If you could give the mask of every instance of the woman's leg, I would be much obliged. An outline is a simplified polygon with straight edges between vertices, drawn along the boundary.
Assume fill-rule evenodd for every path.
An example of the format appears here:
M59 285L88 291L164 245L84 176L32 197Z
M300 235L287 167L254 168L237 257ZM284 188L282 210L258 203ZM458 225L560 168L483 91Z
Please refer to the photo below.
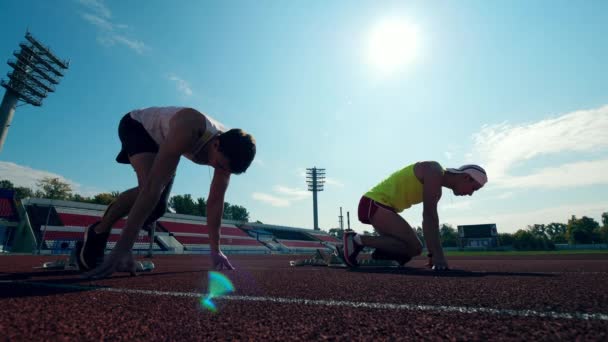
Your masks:
M412 227L398 214L384 208L380 207L369 220L380 236L374 236L360 235L361 241L364 246L370 247L389 254L399 256L410 258L421 254L422 250L422 245Z

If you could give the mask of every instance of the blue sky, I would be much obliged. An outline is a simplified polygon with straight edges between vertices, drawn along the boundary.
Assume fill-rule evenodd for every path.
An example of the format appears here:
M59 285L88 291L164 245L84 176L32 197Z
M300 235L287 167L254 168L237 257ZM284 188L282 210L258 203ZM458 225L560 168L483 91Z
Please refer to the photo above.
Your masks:
M351 225L356 231L372 230L356 220L356 206L361 195L392 172L414 161L435 160L449 168L472 162L486 167L490 178L487 186L471 197L456 197L446 188L439 206L440 222L454 224L497 223L499 231L512 232L533 223L566 222L570 215L600 217L608 208L608 114L607 75L608 2L602 1L433 1L127 1L75 0L53 1L0 1L0 59L7 61L23 39L26 28L58 56L70 59L70 68L58 89L45 100L43 107L21 106L17 110L0 158L0 176L20 185L34 187L36 179L45 175L62 177L83 195L134 187L136 178L130 167L113 162L119 147L116 124L130 109L166 105L193 106L230 127L240 127L257 137L258 151L255 163L245 174L233 177L226 200L249 208L253 221L312 228L312 194L306 191L304 169L315 166L325 168L328 182L319 196L319 223L324 230L338 225L339 207L351 213ZM207 197L211 171L182 159L172 193ZM402 213L412 225L421 225L421 205ZM10 67L1 63L0 74L4 78Z

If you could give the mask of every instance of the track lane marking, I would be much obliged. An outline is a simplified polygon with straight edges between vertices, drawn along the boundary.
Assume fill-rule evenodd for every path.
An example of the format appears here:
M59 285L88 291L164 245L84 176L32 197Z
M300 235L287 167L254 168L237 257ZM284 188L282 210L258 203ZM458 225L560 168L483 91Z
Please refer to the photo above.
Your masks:
M266 302L282 304L291 304L338 307L364 308L389 310L443 312L469 314L486 314L519 317L535 317L557 319L570 319L590 321L591 320L608 321L608 313L600 313L566 312L525 310L501 309L479 307L471 307L436 305L402 304L391 303L361 302L330 300L315 300L311 299L253 296L227 295L215 298L217 300L240 301ZM50 283L42 283L22 281L2 281L18 284L59 288L128 294L196 298L201 298L204 294L193 292L180 292L115 288L93 286L73 285Z

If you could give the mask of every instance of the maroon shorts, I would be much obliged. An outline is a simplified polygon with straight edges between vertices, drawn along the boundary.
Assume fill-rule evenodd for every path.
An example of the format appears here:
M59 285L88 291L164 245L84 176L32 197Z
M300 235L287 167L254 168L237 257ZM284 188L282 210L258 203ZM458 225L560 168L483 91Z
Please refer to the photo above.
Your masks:
M362 196L358 208L358 217L360 221L365 224L371 224L370 220L379 208L383 208L392 212L397 212L392 207L382 204L369 198L365 196Z

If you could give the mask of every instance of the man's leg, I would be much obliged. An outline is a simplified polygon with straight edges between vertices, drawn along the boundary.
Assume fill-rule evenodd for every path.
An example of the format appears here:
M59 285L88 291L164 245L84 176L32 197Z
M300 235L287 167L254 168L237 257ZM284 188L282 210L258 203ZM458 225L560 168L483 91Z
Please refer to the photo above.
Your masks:
M144 184L155 157L157 153L148 152L143 153L139 153L130 157L129 160L137 175L138 181L138 188L132 188L120 194L109 206L103 216L101 222L98 222L86 228L84 240L80 246L77 243L77 253L79 265L82 270L86 270L93 269L103 258L104 253L112 227L116 221L128 214L134 204L139 192L139 188Z
M124 217L128 214L136 199L139 192L139 186L125 191L112 201L104 213L100 222L96 225L94 229L96 233L104 233L110 231L113 225L120 219Z

